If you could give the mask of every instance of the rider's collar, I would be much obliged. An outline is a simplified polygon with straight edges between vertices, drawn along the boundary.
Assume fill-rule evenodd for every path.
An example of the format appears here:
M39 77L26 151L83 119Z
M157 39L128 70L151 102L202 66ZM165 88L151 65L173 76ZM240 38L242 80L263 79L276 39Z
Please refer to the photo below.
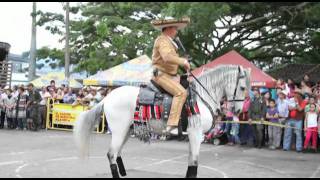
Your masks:
M178 45L176 43L170 36L166 35L174 46L175 46L176 49L178 49Z

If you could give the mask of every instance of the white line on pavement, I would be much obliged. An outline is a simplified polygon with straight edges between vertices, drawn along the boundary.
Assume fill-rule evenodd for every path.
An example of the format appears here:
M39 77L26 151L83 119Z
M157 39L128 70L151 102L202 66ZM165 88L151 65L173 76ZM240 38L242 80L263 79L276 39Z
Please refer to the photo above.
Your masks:
M312 176L309 177L311 178L315 178L318 173L320 170L320 164L318 167L312 175Z
M8 165L15 164L20 164L24 162L22 161L9 161L5 162L0 162L0 166Z

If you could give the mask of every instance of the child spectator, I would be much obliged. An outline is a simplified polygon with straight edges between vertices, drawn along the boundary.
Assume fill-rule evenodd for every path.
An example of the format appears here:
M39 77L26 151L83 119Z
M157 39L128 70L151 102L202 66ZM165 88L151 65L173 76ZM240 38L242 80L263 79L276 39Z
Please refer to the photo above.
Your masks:
M307 149L311 138L312 138L312 148L315 153L317 149L317 148L318 124L318 114L316 111L316 105L314 104L310 104L310 112L309 110L306 114L305 121L305 126L306 136L304 144L304 151Z
M315 108L316 113L319 113L319 105L317 104L316 103L315 97L314 96L310 96L309 99L309 101L307 102L309 102L307 106L306 104L305 111L306 113L310 111L310 107L313 103L316 107L316 110Z
M280 147L281 135L281 128L276 126L270 126L269 124L268 128L269 138L268 144L270 149L275 149ZM279 112L276 106L275 100L271 99L269 103L269 107L270 106L267 110L266 118L272 123L279 123Z

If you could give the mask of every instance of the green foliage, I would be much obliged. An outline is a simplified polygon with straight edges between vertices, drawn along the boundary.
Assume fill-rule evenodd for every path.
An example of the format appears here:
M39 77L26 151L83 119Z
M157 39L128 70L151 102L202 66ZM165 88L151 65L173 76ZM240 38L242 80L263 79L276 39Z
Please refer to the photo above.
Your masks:
M91 2L74 8L74 13L81 12L83 18L71 22L70 33L71 63L79 65L77 70L85 70L91 73L111 67L136 57L141 54L146 54L151 57L154 38L160 33L152 28L150 21L161 16L170 16L177 17L188 16L192 19L190 25L178 34L193 59L193 66L199 66L231 50L236 50L256 64L261 67L273 68L279 65L295 62L314 63L319 63L319 55L320 37L319 33L320 19L320 3L306 2L251 2L247 3L233 2ZM63 15L39 12L40 18L38 25L48 25L47 29L54 33L61 33L61 26L51 22L63 23ZM57 58L65 59L57 51L51 55L44 49L45 53Z

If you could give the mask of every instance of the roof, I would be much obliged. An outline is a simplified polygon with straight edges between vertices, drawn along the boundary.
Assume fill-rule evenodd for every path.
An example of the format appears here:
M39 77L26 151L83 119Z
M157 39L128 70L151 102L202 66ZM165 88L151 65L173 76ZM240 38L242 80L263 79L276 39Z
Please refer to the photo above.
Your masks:
M11 46L9 43L4 42L0 42L0 49L4 49L5 51L9 52L9 50Z
M146 84L149 83L152 76L152 62L150 58L146 55L144 55L126 62L106 70L98 73L92 76L91 76L83 81L84 85L103 86L120 86L127 85L138 86L142 84Z
M273 76L273 77L277 79L281 78L285 80L289 79L289 78L297 82L299 82L302 80L304 75L307 74L309 75L311 81L316 82L320 81L320 64L288 64L284 66L273 70L269 71L269 74Z
M192 71L196 75L194 76L199 76L201 73L207 69L213 68L217 66L222 64L233 65L240 65L247 69L251 70L251 74L250 76L251 82L251 86L262 87L272 88L275 86L275 82L276 80L269 75L264 72L260 69L258 68L252 63L237 52L233 50L225 54L206 64Z
M28 63L28 59L27 58L23 58L21 55L9 53L8 56L8 61L19 62L24 63Z

